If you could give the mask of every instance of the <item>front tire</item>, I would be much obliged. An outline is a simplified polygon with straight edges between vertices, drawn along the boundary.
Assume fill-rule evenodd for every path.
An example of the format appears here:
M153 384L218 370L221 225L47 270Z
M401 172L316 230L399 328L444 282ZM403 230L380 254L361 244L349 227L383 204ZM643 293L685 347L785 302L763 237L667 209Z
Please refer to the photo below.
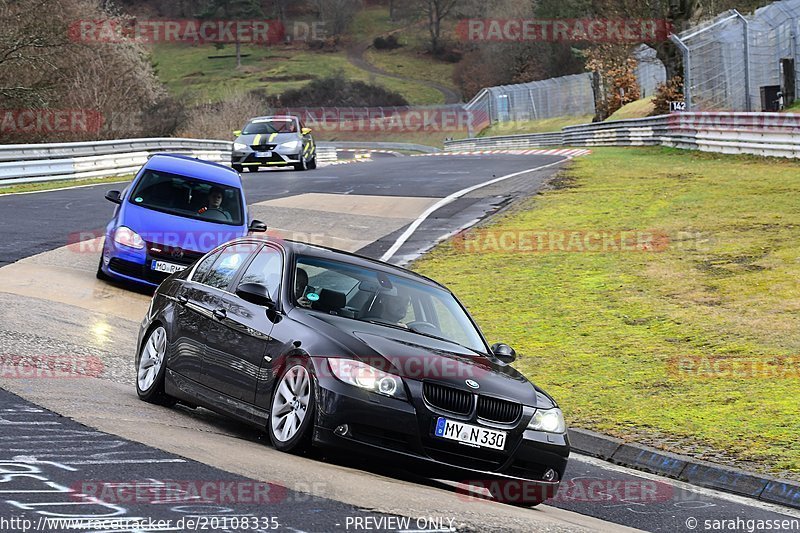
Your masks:
M280 451L291 453L300 453L307 450L311 447L311 437L316 407L316 403L313 374L309 362L292 359L288 361L273 393L268 424L268 432L274 447Z
M301 153L300 158L300 162L293 165L295 170L298 171L303 171L308 170L308 163L303 155Z
M314 156L308 163L308 169L312 170L317 168L317 159L315 154Z
M252 165L246 167L248 172L258 172L259 168L258 166Z
M149 332L136 357L137 379L137 393L140 399L146 402L166 406L173 406L177 401L164 392L164 378L166 371L166 359L167 337L165 328L159 324Z
M241 173L243 172L243 165L233 164L232 167L236 172Z

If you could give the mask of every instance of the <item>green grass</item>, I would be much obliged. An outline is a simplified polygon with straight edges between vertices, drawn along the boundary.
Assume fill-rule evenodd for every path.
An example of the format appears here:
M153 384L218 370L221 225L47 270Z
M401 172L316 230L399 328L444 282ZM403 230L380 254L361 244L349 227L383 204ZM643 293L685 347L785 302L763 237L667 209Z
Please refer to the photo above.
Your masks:
M554 188L524 202L491 223L490 230L658 230L671 236L666 250L659 252L474 253L445 243L413 267L449 285L472 311L491 342L508 342L522 355L515 366L557 398L571 424L715 460L717 453L790 477L800 478L800 411L800 202L800 166L792 161L714 155L661 148L597 148L591 156L581 158L555 182ZM674 364L678 357L706 363L715 358L739 365L745 359L764 365L752 373L680 372ZM792 372L789 377L771 377L776 368Z
M365 53L365 57L370 63L387 72L415 80L422 80L437 83L456 90L456 85L453 81L453 76L455 64L437 60L429 54L422 54L405 46L394 50L380 50L370 49Z
M654 97L650 97L632 102L624 106L611 115L606 121L640 118L648 117L654 110Z
M0 195L27 192L50 190L54 189L72 187L107 183L126 182L133 179L133 175L127 176L105 177L98 178L71 180L63 180L43 182L12 185L0 186Z
M483 137L532 133L542 133L557 132L561 131L564 127L588 123L592 121L592 115L585 115L587 116L560 117L530 121L521 121L497 123L482 130L478 137Z
M209 60L209 56L234 54L234 46L227 46L222 50L218 50L212 45L198 46L163 44L152 47L152 57L159 76L172 94L188 103L216 102L223 99L232 92L262 89L268 94L275 95L290 89L302 87L314 78L327 77L341 70L350 79L377 84L400 93L412 104L421 105L443 103L443 96L437 91L412 81L399 80L381 76L374 76L351 65L348 61L344 52L313 52L285 47L242 47L242 53L249 55L243 58L242 67L237 70L235 57Z
M351 37L357 41L372 40L374 37L385 34L397 28L398 24L390 20L388 7L380 6L373 6L361 10L357 13L352 22L349 29Z

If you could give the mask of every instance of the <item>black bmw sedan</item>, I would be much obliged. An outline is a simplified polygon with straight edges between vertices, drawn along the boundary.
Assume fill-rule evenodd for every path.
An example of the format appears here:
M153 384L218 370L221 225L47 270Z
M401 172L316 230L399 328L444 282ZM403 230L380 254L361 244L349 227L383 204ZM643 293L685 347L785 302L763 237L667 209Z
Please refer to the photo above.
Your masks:
M191 406L202 406L266 430L276 449L296 453L313 445L343 448L421 466L426 476L484 487L499 501L532 506L554 495L565 470L570 449L564 419L554 400L510 366L516 355L508 345L496 344L490 348L477 325L452 293L432 280L394 266L328 248L266 238L243 238L224 244L201 258L193 267L169 277L158 287L139 332L137 362L137 393L142 400L169 406L179 401Z

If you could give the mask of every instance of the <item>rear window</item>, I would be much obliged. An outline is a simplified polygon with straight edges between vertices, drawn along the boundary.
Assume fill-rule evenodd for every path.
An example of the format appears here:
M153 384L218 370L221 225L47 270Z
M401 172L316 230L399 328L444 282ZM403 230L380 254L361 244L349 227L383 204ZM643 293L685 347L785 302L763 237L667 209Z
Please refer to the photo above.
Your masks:
M129 200L134 205L182 217L216 223L239 226L243 225L243 207L239 188L215 184L180 175L147 169L143 174Z

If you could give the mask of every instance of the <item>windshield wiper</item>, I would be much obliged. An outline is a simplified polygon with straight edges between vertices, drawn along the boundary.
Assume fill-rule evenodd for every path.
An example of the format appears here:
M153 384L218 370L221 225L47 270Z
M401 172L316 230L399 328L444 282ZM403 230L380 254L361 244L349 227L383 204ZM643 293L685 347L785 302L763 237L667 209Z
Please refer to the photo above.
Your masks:
M404 326L388 322L385 322L376 320L362 319L361 321L367 322L372 324L381 325L411 333L456 345L477 354L485 357L487 354L480 352L480 351L461 344L450 339L426 333Z

